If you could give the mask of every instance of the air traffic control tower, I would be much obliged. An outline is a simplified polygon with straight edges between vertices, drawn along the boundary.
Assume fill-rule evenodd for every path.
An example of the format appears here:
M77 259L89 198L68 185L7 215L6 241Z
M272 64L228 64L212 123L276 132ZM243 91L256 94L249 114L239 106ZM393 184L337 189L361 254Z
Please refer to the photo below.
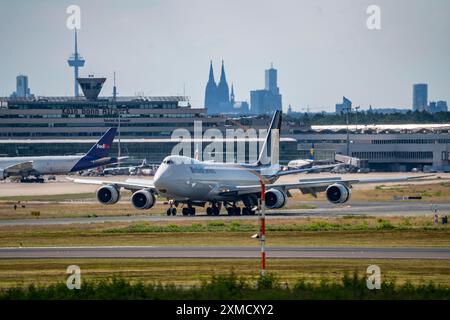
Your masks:
M92 76L87 77L89 78L77 78L77 80L82 89L84 95L86 99L90 101L94 101L98 99L98 96L106 79L107 78L96 78Z
M75 27L75 51L73 55L68 59L68 62L69 66L74 68L74 96L77 97L79 96L79 88L77 80L78 78L78 74L79 68L84 66L85 62L84 58L78 53L77 42L77 30Z

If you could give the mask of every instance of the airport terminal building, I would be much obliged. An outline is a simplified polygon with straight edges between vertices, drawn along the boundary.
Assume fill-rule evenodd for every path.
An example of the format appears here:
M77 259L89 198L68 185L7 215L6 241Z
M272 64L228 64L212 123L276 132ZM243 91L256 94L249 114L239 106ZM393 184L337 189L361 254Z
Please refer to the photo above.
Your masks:
M40 97L33 99L0 98L0 139L61 139L94 138L99 137L110 127L121 126L121 136L125 138L135 138L170 137L173 130L180 128L193 129L194 120L201 120L204 128L223 126L225 119L219 116L214 117L206 116L206 109L192 109L184 96L166 96L164 97L126 97L114 98L110 97L88 100L83 97Z
M299 149L303 149L314 144L317 154L322 150L333 150L337 153L367 160L370 168L379 171L409 171L415 168L420 170L429 169L450 172L450 125L446 124L415 124L413 125L369 125L356 127L350 126L347 140L347 126L313 126L307 130L298 130L294 129L292 137L296 139Z
M270 120L270 116L228 118L222 115L206 115L206 109L191 108L188 98L181 96L139 97L97 97L93 99L77 97L0 98L0 156L63 155L83 153L110 127L120 127L120 150L122 156L126 155L137 161L145 158L152 163L159 163L180 142L169 139L175 129L183 128L193 133L195 121L201 121L202 131L213 128L225 134L227 129L266 129ZM358 130L350 125L347 140L347 128L343 126L313 126L309 128L300 127L290 123L284 123L281 134L280 159L282 164L294 159L309 158L311 146L314 146L316 159L334 159L335 153L365 159L371 169L382 171L409 171L413 168L433 168L437 170L450 171L450 125L423 125L359 126ZM192 157L196 149L202 150L213 140L209 139L202 143L191 141ZM111 152L119 152L118 140L117 136ZM246 142L246 161L252 160L248 155L249 146ZM236 141L233 150L238 149Z

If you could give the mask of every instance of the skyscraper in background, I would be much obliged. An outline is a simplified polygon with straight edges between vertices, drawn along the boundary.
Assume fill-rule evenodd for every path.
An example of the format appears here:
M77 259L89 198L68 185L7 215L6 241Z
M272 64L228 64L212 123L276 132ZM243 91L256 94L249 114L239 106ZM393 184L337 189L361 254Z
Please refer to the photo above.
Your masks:
M282 97L280 93L277 84L277 70L273 68L273 63L269 69L265 70L265 88L260 90L254 90L250 92L251 100L251 114L272 114L276 110L282 110Z
M278 95L279 93L279 89L277 86L277 70L273 68L273 62L270 69L265 70L265 90L269 91L273 94Z
M447 103L446 101L440 100L439 102L438 100L436 104L437 112L448 112L448 108Z
M30 92L28 85L28 77L25 75L18 75L16 78L16 96L22 98L24 98L28 96Z
M11 97L16 98L27 98L32 96L31 92L28 86L28 76L24 75L18 75L16 78L16 90L11 96Z
M352 107L352 103L349 99L344 96L343 99L342 103L338 104L335 105L335 110L336 114L340 114L344 112L348 112L350 111Z
M413 111L423 111L427 110L428 104L428 85L423 83L419 84L414 84L413 87Z
M434 102L430 102L427 108L427 111L431 113L442 112L446 112L448 111L447 102L445 101L439 100L441 101Z

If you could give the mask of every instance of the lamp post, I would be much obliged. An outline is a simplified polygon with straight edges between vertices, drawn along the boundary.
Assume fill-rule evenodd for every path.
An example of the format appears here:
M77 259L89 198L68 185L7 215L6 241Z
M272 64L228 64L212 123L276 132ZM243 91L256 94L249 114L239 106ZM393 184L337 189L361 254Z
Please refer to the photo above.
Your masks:
M349 143L349 113L351 109L351 107L347 107L346 109L345 107L346 113L346 127L347 131L346 138L346 155L349 156L350 156L349 151L350 148Z
M120 165L121 149L121 113L119 108L117 108L118 116L118 153L117 166L119 169Z
M259 181L261 186L261 194L260 213L261 211L260 220L260 235L261 259L261 276L265 276L266 272L266 264L265 243L265 230L266 232L265 223L265 185L261 178Z
M356 115L356 131L354 132L358 133L358 111L360 108L360 106L356 106L358 107L355 107Z

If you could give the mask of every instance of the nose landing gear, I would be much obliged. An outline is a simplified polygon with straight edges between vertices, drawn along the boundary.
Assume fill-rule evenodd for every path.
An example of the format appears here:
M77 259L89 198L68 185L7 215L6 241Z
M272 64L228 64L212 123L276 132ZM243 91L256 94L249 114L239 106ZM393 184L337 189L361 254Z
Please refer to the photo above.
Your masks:
M173 202L169 202L169 207L166 212L167 216L173 215L171 216L176 216L177 211L176 208L175 206L174 208Z
M173 208L168 208L166 212L168 216L172 215L175 216L177 212L175 207L171 207Z

